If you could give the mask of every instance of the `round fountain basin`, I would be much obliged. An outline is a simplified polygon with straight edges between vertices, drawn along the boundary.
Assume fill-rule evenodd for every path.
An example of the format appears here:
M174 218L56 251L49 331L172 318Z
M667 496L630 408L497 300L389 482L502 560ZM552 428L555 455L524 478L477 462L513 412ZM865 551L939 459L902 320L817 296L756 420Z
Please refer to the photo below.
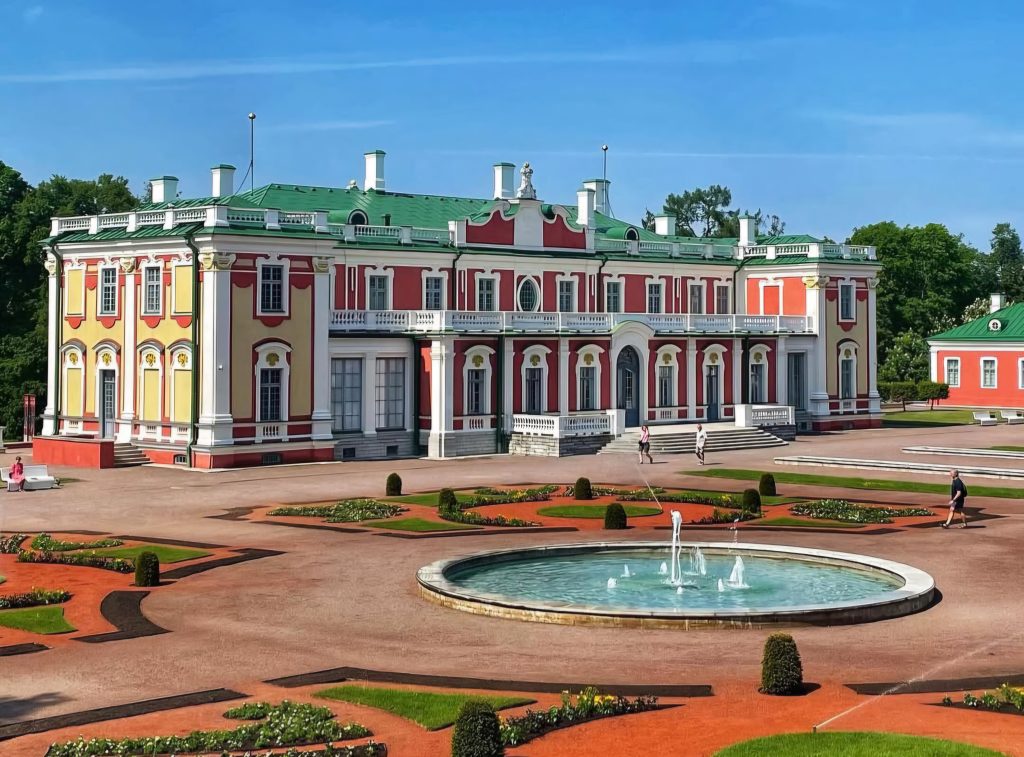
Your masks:
M670 549L664 542L573 544L487 552L431 564L417 572L423 596L443 605L472 613L550 623L683 628L716 625L754 626L780 624L851 624L896 617L922 610L931 603L935 589L932 576L908 565L863 555L772 545L720 543L682 543L680 559L681 574L673 582ZM698 546L704 558L705 571L693 557ZM737 556L743 566L737 573Z

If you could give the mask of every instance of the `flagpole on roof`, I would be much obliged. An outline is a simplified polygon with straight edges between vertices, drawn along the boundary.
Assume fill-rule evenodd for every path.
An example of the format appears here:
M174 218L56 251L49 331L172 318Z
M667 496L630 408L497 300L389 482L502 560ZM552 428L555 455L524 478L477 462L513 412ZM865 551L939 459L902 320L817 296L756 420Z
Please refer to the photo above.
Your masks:
M247 115L250 122L250 162L249 166L250 180L250 191L254 191L254 123L257 115L253 112L251 112Z

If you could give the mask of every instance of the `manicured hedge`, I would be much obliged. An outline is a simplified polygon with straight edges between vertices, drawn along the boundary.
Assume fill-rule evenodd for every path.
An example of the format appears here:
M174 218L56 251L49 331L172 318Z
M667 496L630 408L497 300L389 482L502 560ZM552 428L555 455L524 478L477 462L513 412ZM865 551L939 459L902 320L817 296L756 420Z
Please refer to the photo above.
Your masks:
M616 502L608 505L605 511L604 528L608 530L619 530L626 529L628 525L627 515L622 504Z
M746 512L757 513L761 511L761 498L757 489L747 489L743 491L742 500L742 510Z
M577 500L590 500L594 497L590 480L585 477L579 477L575 483L573 489L574 498Z
M160 582L160 565L158 556L154 552L148 551L143 551L139 555L135 563L135 585L141 587L150 587L159 586Z
M400 496L402 493L402 478L396 473L390 473L386 480L386 496Z
M803 675L801 658L794 639L789 634L775 633L769 636L765 643L762 662L762 675L760 693L772 695L794 695L803 693Z
M453 757L502 757L504 751L498 717L491 704L481 700L469 700L462 707L453 728L451 753Z
M763 473L760 478L758 487L758 491L761 496L777 496L777 490L775 478L772 473Z

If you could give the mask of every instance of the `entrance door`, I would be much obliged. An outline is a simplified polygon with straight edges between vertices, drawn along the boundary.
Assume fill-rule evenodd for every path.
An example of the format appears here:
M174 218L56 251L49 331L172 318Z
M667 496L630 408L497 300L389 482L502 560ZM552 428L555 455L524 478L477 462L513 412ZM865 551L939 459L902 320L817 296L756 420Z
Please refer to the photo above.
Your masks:
M787 394L786 402L798 410L806 410L806 353L788 353L788 371Z
M100 371L101 389L100 422L101 437L106 439L113 438L115 434L116 382L116 376L114 370L104 370Z
M707 368L707 377L706 388L707 410L706 414L708 422L714 422L719 420L720 416L719 375L719 365L709 365Z
M620 351L617 361L617 408L625 411L625 426L630 427L637 427L640 423L640 365L639 356L635 349L627 346Z

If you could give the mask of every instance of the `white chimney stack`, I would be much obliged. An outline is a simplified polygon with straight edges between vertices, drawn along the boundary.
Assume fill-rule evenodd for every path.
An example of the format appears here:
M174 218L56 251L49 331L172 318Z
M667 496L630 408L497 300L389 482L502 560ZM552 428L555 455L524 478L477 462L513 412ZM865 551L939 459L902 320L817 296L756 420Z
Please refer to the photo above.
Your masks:
M756 219L749 216L739 216L739 246L745 247L756 246L757 243L756 238Z
M676 223L677 217L673 214L662 214L654 217L655 225L655 233L661 236L668 236L676 234Z
M212 187L211 196L217 198L231 196L234 192L234 175L236 170L235 166L227 164L221 164L211 168L212 180Z
M1005 306L1005 294L1001 293L991 293L990 308L990 313L994 313L1004 308Z
M515 171L515 165L511 163L502 162L494 164L493 168L494 184L493 195L494 199L513 199L515 196L514 177Z
M171 176L162 176L151 180L152 199L153 203L172 202L177 199L178 185L178 178Z
M595 193L593 189L587 188L582 188L577 191L577 221L579 225L589 228L594 228L596 219L594 214L595 202Z
M376 150L364 154L365 160L365 176L363 186L363 190L371 190L384 191L385 187L384 168L384 164L385 152L381 150Z
M594 190L595 196L595 203L594 207L597 212L607 215L610 215L609 198L609 187L610 181L605 179L591 179L583 182L583 188Z

